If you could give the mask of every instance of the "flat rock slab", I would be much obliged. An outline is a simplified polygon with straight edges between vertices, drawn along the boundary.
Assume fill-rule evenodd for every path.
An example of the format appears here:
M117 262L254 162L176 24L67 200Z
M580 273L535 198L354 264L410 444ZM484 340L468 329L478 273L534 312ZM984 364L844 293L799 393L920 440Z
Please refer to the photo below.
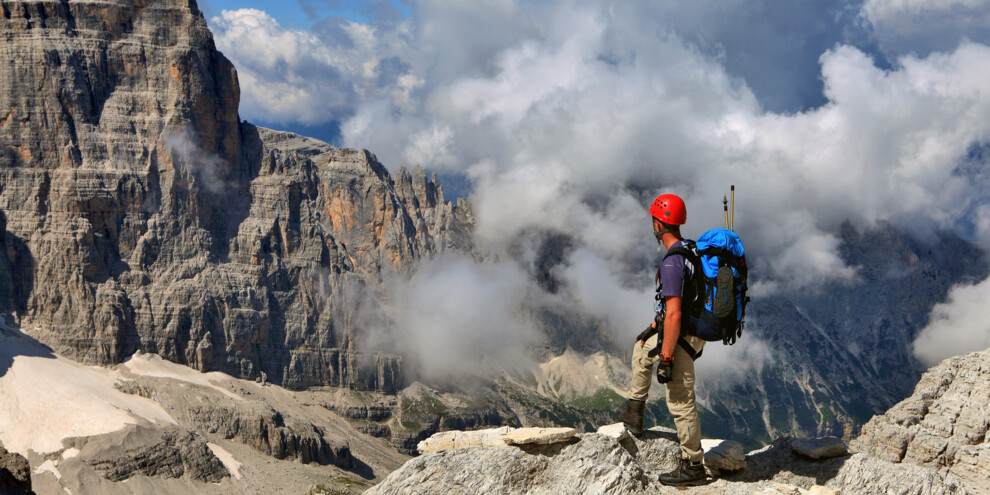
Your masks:
M466 447L491 447L508 445L504 436L514 429L510 427L501 427L499 428L470 431L447 431L437 433L418 443L417 450L422 454Z
M617 423L601 426L597 431L598 434L608 436L620 441L631 437L628 429L624 423Z
M798 438L793 440L791 446L794 452L803 456L815 459L837 457L845 455L849 452L841 439L834 437L822 437L818 438Z
M509 445L533 444L550 444L554 443L565 442L576 436L577 430L573 428L544 428L535 427L531 428L518 428L503 436Z
M701 441L704 452L704 460L706 466L713 467L726 471L738 471L746 468L745 454L743 446L738 442L731 440L709 439L704 439Z
M440 432L421 442L417 445L417 450L422 454L439 451L468 447L495 447L509 445L536 444L549 444L569 441L577 434L577 430L573 428L541 428L537 427L523 428L500 427L500 428L470 431L450 431Z

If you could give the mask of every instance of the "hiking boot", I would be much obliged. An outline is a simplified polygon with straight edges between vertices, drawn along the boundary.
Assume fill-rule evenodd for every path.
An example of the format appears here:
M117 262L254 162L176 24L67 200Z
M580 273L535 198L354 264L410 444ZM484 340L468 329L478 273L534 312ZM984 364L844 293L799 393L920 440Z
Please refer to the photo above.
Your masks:
M644 416L645 404L645 400L639 400L629 399L624 410L615 418L625 424L632 434L638 436L643 433Z
M692 463L685 459L681 459L678 465L673 471L659 475L658 481L663 485L676 486L693 486L703 484L707 482L707 477L703 462L696 463Z

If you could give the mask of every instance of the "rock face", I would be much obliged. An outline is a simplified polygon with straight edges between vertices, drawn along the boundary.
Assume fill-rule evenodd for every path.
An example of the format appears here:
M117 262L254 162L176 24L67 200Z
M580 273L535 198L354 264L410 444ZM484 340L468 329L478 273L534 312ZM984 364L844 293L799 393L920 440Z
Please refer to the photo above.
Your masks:
M856 454L849 459L827 485L855 493L878 493L882 494L893 493L908 495L942 495L987 493L979 490L971 490L934 470L908 464L897 464L860 454Z
M875 417L864 426L862 435L851 444L852 449L894 463L924 466L948 475L949 479L957 480L976 493L990 493L990 438L988 431L990 420L990 350L949 358L926 372L917 386L913 395L893 407L884 415Z
M140 349L201 370L222 370L244 378L260 377L289 386L332 385L391 392L402 384L400 357L358 353L358 323L382 311L368 294L380 281L382 268L404 270L420 257L470 247L471 208L445 202L441 187L420 169L391 176L370 152L334 148L318 141L256 127L238 120L238 81L232 64L218 52L194 0L166 0L153 2L13 0L0 5L0 165L0 310L15 314L23 330L52 347L58 353L87 363L117 363Z
M324 422L314 422L312 417L301 417L283 410L276 409L277 400L263 401L257 392L245 398L221 393L214 389L178 386L174 383L146 376L128 375L128 380L120 383L117 388L123 392L142 396L163 405L169 415L180 422L206 434L252 446L261 453L279 459L295 460L308 464L332 465L345 469L353 468L355 462L347 442L326 432Z
M138 475L168 478L179 478L186 474L194 480L206 483L217 483L231 474L211 451L203 438L191 432L176 428L155 429L145 426L135 426L121 432L87 440L80 450L80 459L91 466L106 479L112 482L120 482Z

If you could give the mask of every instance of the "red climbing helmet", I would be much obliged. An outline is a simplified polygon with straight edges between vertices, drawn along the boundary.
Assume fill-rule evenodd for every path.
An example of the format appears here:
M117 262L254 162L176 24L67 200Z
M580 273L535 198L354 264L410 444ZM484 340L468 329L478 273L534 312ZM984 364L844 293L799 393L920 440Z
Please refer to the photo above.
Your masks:
M686 209L684 201L678 196L673 194L662 194L655 199L650 209L650 214L655 218L666 224L673 225L683 225L686 221Z

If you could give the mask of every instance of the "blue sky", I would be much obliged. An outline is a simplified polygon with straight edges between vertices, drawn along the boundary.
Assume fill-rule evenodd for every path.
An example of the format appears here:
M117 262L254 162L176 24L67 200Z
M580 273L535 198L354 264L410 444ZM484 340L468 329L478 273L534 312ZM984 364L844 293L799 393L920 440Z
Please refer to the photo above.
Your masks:
M274 18L282 27L303 30L310 30L319 23L328 18L340 18L360 23L370 23L376 21L376 9L381 9L383 3L392 8L398 15L408 17L411 13L411 7L406 3L396 0L389 0L384 2L370 2L363 0L199 0L200 7L208 21L225 10L257 9L265 12ZM307 124L290 121L268 121L262 116L252 115L252 121L261 126L287 130L340 145L340 134L338 120L334 119L319 123Z
M214 16L223 10L234 10L248 8L263 10L279 21L280 25L300 29L310 29L318 22L327 17L339 17L358 22L371 22L374 16L373 2L354 0L312 0L308 1L298 0L199 0L200 7L208 19ZM411 8L405 3L393 0L388 3L399 12L407 16L411 14Z

